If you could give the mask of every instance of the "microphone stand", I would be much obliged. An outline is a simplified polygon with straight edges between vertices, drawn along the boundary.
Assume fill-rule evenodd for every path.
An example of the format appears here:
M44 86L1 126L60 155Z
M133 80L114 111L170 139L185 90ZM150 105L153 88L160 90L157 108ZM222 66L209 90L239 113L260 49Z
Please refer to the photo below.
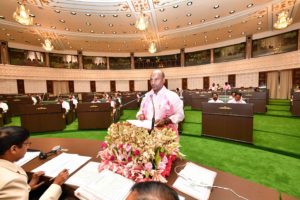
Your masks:
M152 131L154 129L155 119L155 109L153 100L153 96L151 95L150 94L151 101L153 108L153 113L151 126L150 135Z

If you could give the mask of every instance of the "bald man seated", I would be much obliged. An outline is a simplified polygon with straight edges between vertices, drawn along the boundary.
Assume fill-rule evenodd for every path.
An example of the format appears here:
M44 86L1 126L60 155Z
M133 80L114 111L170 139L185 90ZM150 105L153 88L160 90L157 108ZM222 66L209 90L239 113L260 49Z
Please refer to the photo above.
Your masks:
M165 74L160 70L154 70L150 77L151 88L152 87L151 91L147 92L141 103L140 109L136 115L138 119L143 120L152 120L154 115L155 121L155 126L166 126L173 129L177 131L178 125L184 118L183 103L175 92L169 90L164 86L165 80Z

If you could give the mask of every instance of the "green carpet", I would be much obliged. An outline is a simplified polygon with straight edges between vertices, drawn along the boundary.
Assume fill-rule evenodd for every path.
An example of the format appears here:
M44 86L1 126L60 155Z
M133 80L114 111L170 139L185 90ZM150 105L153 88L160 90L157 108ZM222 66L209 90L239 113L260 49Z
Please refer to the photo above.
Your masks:
M191 107L185 107L185 118L182 133L180 137L180 143L182 146L182 152L186 155L188 160L218 169L244 178L267 186L275 189L281 192L300 198L300 144L300 118L292 117L289 111L289 101L285 100L270 100L268 107L268 112L265 114L258 114L254 116L254 145L248 145L216 139L201 137L201 128L202 124L201 111L197 111L191 110ZM106 134L106 130L93 130L81 131L77 130L77 120L71 124L62 132L32 133L32 137L41 137L45 138L50 137L77 138L81 138L103 140ZM120 120L122 121L135 118L136 110L125 110ZM14 117L11 125L20 125L20 117Z

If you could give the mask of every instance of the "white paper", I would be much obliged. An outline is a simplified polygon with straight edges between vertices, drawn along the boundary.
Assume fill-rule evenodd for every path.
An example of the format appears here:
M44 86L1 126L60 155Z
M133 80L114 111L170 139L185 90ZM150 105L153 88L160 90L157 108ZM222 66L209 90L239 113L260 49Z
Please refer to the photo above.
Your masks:
M65 169L69 170L69 174L73 173L75 171L81 166L89 160L91 159L91 157L83 156L81 156L77 154L61 153L61 154L45 163L42 165L32 170L32 172L43 171L45 172L45 176L54 177L56 177L59 173Z
M217 174L216 172L207 169L199 166L195 164L188 162L183 170L179 173L179 177L176 180L173 185L174 187L182 192L187 194L197 199L202 200L208 200L210 195L211 190L211 186L213 186L214 180Z
M135 182L109 170L104 170L96 176L87 184L78 188L75 192L75 196L79 198L79 199L90 200L125 200L129 193L131 188L134 184Z
M19 166L23 166L23 165L37 157L40 153L39 151L35 152L26 152L26 155L25 153L24 157L14 163L17 164Z
M152 121L150 120L127 120L128 123L129 121L129 123L138 127L140 127L145 128L150 130L152 127Z
M66 184L74 185L77 186L86 185L94 179L99 173L98 168L100 164L99 162L90 162L87 164L78 171L73 175L66 181Z

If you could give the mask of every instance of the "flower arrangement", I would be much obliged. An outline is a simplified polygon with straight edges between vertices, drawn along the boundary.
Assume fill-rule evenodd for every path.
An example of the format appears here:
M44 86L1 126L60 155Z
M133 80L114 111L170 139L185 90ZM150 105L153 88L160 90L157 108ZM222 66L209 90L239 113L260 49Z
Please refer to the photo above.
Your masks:
M98 155L101 159L101 163L99 167L99 171L106 169L113 171L137 182L151 180L166 182L166 178L170 173L173 161L178 157L183 157L179 150L179 142L177 134L172 129L164 128L160 129L156 128L149 134L147 129L137 127L126 122L120 122L111 125L108 129L108 134L105 139L105 140L101 145Z

